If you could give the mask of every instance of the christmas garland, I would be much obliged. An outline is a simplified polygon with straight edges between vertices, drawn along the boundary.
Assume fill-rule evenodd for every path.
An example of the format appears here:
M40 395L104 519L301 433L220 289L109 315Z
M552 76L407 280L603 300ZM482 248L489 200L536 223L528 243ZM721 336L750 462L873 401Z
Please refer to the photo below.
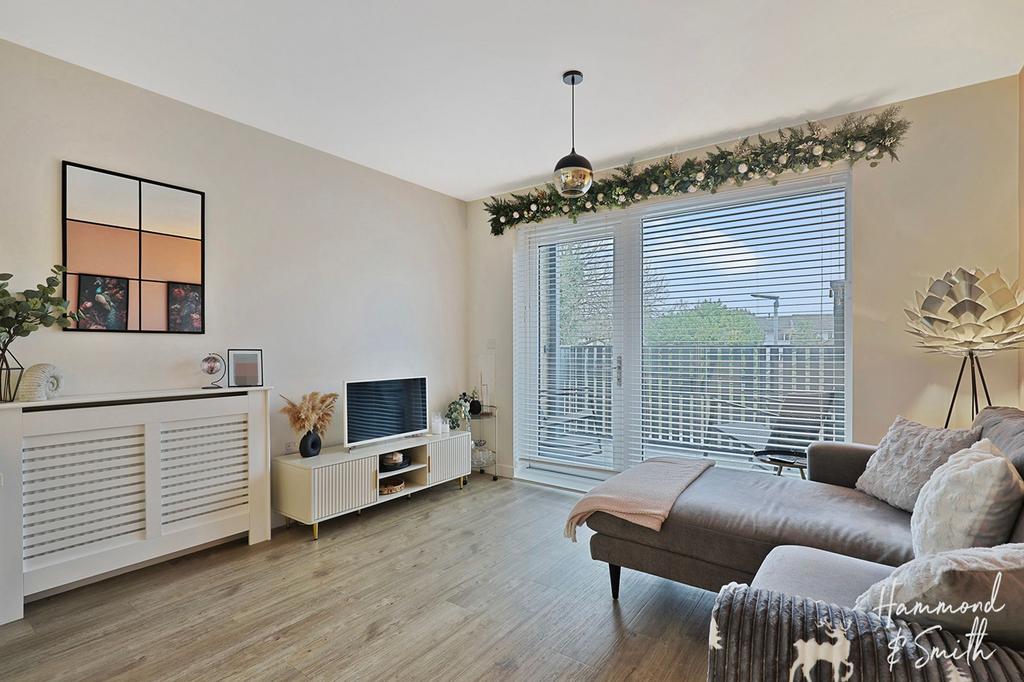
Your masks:
M803 173L818 167L826 167L840 161L856 162L866 158L873 168L885 156L898 162L896 150L910 126L910 122L898 117L900 107L892 106L877 114L849 115L832 131L815 122L808 122L806 127L792 127L778 131L778 136L768 139L759 135L755 143L746 137L731 150L718 147L703 159L689 158L677 163L672 156L637 171L631 162L604 179L595 179L589 193L579 198L563 198L550 183L526 194L511 193L509 198L493 197L483 205L490 217L491 234L502 235L506 228L526 223L536 223L555 216L571 217L575 221L579 215L609 208L622 208L650 198L705 191L713 193L726 184L741 185L745 182L765 178L776 184L780 175L786 172Z

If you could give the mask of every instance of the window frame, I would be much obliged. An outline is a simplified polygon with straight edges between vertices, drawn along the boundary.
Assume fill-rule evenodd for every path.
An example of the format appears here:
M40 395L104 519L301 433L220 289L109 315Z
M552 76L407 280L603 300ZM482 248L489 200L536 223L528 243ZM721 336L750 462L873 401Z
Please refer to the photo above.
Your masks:
M535 257L538 245L557 243L575 233L585 234L610 229L615 235L615 260L618 279L616 295L622 297L623 305L637 305L642 312L643 243L643 221L679 213L768 200L821 189L842 187L845 191L844 216L844 294L843 307L844 339L844 442L852 441L854 401L853 309L852 260L852 174L848 169L839 171L829 169L778 182L774 185L758 182L753 186L731 186L716 193L654 199L620 210L614 209L580 218L575 222L563 220L518 227L516 244L513 253L513 455L515 477L537 480L531 462L543 463L542 472L551 472L557 476L574 475L592 483L619 473L616 469L533 456L520 457L520 407L524 399L520 378L523 368L517 366L522 350L521 341L528 318L524 313L537 310L528 299L539 291L523 280L522 259ZM630 345L642 346L643 326L624 333L627 347L622 349L624 360L624 385L631 381L640 381L641 359L639 352L627 353Z

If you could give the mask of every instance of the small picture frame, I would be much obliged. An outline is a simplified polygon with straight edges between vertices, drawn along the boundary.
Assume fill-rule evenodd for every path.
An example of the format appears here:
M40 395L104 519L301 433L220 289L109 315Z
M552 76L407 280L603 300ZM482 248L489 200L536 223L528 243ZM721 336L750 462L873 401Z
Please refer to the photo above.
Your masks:
M263 361L261 349L229 349L227 358L228 372L228 387L263 387Z

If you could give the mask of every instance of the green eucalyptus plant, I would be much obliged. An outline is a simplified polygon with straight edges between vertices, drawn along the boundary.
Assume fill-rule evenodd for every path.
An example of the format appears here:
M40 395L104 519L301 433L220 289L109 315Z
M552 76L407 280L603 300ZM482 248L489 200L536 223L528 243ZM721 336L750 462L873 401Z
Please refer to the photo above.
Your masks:
M58 326L65 329L77 318L77 314L69 311L69 302L57 295L57 288L61 283L60 275L66 270L63 266L55 265L44 282L34 288L12 293L8 288L8 282L13 276L9 273L0 273L0 402L8 402L14 399L20 377L20 367L15 380L15 371L11 371L12 356L9 349L15 339L28 336L42 327Z

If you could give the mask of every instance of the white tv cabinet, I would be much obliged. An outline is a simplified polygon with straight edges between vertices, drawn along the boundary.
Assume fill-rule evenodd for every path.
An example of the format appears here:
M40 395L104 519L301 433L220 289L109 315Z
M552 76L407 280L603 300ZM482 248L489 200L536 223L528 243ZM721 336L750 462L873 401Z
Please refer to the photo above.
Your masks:
M318 537L319 522L368 507L408 496L418 491L458 478L461 486L471 470L471 437L469 431L455 431L448 434L411 437L351 449L340 447L324 448L317 457L304 458L296 453L273 457L271 469L272 505L274 510L288 518L311 526L314 540ZM399 451L409 454L412 462L411 466L395 471L381 472L378 465L380 455ZM389 495L378 495L379 479L401 475L406 483L405 490Z

